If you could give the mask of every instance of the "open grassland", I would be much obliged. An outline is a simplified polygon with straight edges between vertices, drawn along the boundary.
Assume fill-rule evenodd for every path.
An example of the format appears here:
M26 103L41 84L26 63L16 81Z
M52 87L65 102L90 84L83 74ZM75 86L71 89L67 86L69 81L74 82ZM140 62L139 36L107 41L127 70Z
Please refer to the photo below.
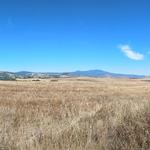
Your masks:
M77 150L150 150L150 82L147 80L144 81L132 79L111 79L107 78L105 79L83 78L71 78L69 79L56 79L36 81L21 80L19 81L0 81L0 150Z

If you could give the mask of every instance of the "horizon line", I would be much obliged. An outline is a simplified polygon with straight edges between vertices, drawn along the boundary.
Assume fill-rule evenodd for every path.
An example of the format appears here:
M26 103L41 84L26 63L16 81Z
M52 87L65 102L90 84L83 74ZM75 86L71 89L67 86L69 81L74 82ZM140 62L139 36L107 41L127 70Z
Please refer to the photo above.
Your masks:
M80 69L82 70L67 71L30 71L26 70L14 71L3 70L2 72L0 69L0 72L17 73L19 72L23 72L38 73L61 73L59 74L64 73L70 73L79 71L83 72L88 71L102 71L110 73L118 74L123 75L131 75L146 76L150 76L149 74L145 74L131 73L126 73L114 72L108 71L101 69L90 69L84 70Z

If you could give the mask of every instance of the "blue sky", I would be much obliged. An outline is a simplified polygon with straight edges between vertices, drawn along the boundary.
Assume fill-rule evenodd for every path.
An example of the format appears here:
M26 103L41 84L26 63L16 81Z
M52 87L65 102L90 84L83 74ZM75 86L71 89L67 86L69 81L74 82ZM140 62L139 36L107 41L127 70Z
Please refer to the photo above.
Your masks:
M101 69L112 72L142 74L150 75L150 18L150 0L1 0L0 3L0 70L15 71L25 70L32 71L55 71L59 72L80 70Z

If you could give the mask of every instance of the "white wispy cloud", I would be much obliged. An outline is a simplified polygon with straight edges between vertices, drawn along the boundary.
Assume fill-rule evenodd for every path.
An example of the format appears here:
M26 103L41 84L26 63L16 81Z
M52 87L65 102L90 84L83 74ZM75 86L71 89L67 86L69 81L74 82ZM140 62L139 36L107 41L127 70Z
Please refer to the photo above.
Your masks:
M129 58L133 60L140 61L138 60L143 60L144 59L144 55L138 52L136 52L133 50L132 49L129 45L119 45L119 47L124 54Z

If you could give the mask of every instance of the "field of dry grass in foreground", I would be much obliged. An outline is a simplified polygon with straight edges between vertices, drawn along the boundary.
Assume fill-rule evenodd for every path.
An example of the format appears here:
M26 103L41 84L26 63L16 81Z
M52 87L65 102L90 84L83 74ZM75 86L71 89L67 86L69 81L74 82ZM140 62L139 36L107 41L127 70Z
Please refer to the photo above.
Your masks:
M56 79L36 81L0 81L0 150L150 150L150 82L132 79L105 79L83 78L68 79Z

